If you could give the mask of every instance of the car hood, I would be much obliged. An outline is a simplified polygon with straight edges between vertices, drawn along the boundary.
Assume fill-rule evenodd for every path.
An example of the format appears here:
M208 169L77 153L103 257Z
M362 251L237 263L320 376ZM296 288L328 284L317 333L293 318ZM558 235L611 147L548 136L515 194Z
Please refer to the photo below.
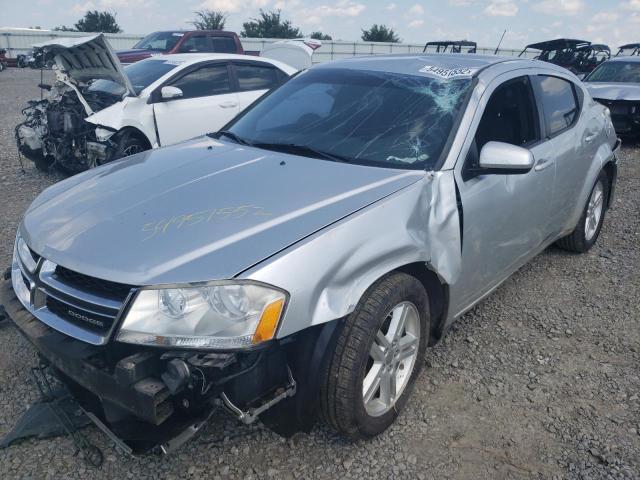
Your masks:
M21 225L21 235L36 253L67 268L102 279L134 285L182 283L232 278L241 272L324 227L423 178L426 172L359 166L266 151L201 137L175 146L145 152L72 177L45 190L30 206Z
M57 38L34 45L34 48L40 48L53 55L59 71L64 72L74 83L86 83L96 79L107 79L120 84L128 91L130 95L135 95L135 91L129 79L125 74L116 54L102 33L90 36L61 38Z
M594 99L615 100L640 101L640 84L630 83L611 83L587 82L586 85L589 91Z

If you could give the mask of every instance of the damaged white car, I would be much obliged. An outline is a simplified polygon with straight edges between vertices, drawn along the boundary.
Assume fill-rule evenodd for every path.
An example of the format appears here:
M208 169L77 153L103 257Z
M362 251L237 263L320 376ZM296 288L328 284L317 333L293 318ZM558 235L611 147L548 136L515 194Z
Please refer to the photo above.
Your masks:
M49 92L44 100L32 100L23 111L26 118L15 130L19 151L44 171L56 165L72 173L88 169L134 153L174 143L218 130L267 91L279 85L299 70L310 66L313 52L320 45L311 41L285 41L272 44L263 51L261 57L227 54L181 54L153 57L123 68L103 34L88 37L63 38L36 45L55 59L56 82L52 85L39 85Z

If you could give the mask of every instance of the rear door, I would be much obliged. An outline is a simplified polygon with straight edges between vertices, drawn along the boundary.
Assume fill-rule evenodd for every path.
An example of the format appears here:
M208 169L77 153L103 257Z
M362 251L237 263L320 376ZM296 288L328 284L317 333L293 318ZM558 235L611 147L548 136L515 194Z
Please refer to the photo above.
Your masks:
M552 206L550 222L554 236L566 230L572 218L590 166L596 154L599 125L596 118L581 118L582 103L581 90L568 79L549 75L537 75L531 77L535 93L542 110L544 122L544 133L549 152L547 159L555 161L556 185L551 201Z
M255 61L233 61L232 67L238 93L239 109L243 110L266 92L280 85L288 78L287 74L276 67L268 63Z
M235 116L239 111L238 93L234 91L231 79L230 67L227 62L216 62L203 64L190 68L168 81L164 86L173 86L181 89L183 93L182 97L154 103L154 113L161 145L167 145L208 133L217 131Z

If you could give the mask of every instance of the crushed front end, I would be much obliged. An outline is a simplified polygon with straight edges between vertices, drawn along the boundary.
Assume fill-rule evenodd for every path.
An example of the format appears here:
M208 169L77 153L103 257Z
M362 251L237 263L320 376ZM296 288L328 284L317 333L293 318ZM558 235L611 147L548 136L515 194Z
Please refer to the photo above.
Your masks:
M613 125L617 134L628 136L640 136L640 101L636 100L613 100L598 98L593 99L605 106L609 109Z
M96 138L96 126L84 120L89 113L101 110L119 101L121 97L102 92L85 90L82 96L74 89L59 79L52 85L39 85L48 92L44 99L29 101L28 105L22 112L25 117L24 121L16 126L15 135L17 146L20 153L32 161L42 170L47 170L55 165L73 173L85 170L109 161L116 149L110 152L105 147L96 149L94 145L105 145Z
M137 291L135 287L89 277L47 261L28 248L24 242L17 241L12 268L0 285L0 302L17 328L35 347L42 359L65 385L84 409L92 413L106 428L113 438L117 438L137 453L157 448L168 454L184 443L199 430L217 407L223 408L245 424L253 423L258 417L281 434L309 429L313 423L308 405L300 409L297 380L305 358L310 358L318 334L311 329L281 341L268 341L252 348L229 350L182 348L178 345L164 347L136 345L115 340L124 315ZM295 428L296 416L302 419ZM308 392L304 402L310 405Z

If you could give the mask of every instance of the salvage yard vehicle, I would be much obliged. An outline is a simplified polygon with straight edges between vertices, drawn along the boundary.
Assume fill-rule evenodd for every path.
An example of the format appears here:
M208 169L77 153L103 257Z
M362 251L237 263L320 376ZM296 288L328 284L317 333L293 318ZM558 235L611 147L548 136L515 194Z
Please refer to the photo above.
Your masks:
M640 43L630 43L632 44L627 44L620 46L618 52L615 56L640 56Z
M600 103L608 107L616 132L621 135L640 136L640 56L620 56L612 59L602 64L588 76L584 80L588 90L593 98Z
M389 427L406 405L422 365L426 347L440 340L455 321L552 242L572 252L586 252L595 244L615 191L618 143L606 108L592 100L585 86L568 70L540 62L494 56L417 54L363 57L317 65L299 74L255 103L219 132L165 148L143 152L59 182L41 193L28 208L18 229L12 267L0 289L0 300L13 322L76 395L119 438L130 443L131 425L169 452L199 430L215 408L222 407L244 424L259 419L282 435L309 430L318 417L350 440L374 437ZM178 440L166 439L181 428Z
M463 40L461 41L435 41L427 42L423 49L423 53L476 53L477 49L477 43L472 41Z
M139 41L130 50L121 50L116 52L118 58L123 65L130 64L155 55L165 55L181 53L228 53L241 55L245 53L238 35L234 32L218 30L203 30L187 31L181 30L179 31L160 31L149 34Z
M122 69L107 41L100 35L52 40L40 46L55 58L57 79L54 85L41 85L49 91L46 99L30 101L28 107L23 110L26 120L16 127L15 134L19 151L40 169L47 171L55 164L70 172L82 171L134 153L174 143L217 130L270 89L276 87L300 69L310 66L313 49L303 42L292 41L273 43L263 54L273 58L220 54L181 54L148 58ZM296 67L271 58L287 60Z
M533 58L543 61L558 65L565 68L578 75L589 73L600 64L611 57L610 49L607 45L599 44L592 44L586 40L566 39L557 39L553 40L531 44L526 46L519 56L522 57L529 49L541 51Z

